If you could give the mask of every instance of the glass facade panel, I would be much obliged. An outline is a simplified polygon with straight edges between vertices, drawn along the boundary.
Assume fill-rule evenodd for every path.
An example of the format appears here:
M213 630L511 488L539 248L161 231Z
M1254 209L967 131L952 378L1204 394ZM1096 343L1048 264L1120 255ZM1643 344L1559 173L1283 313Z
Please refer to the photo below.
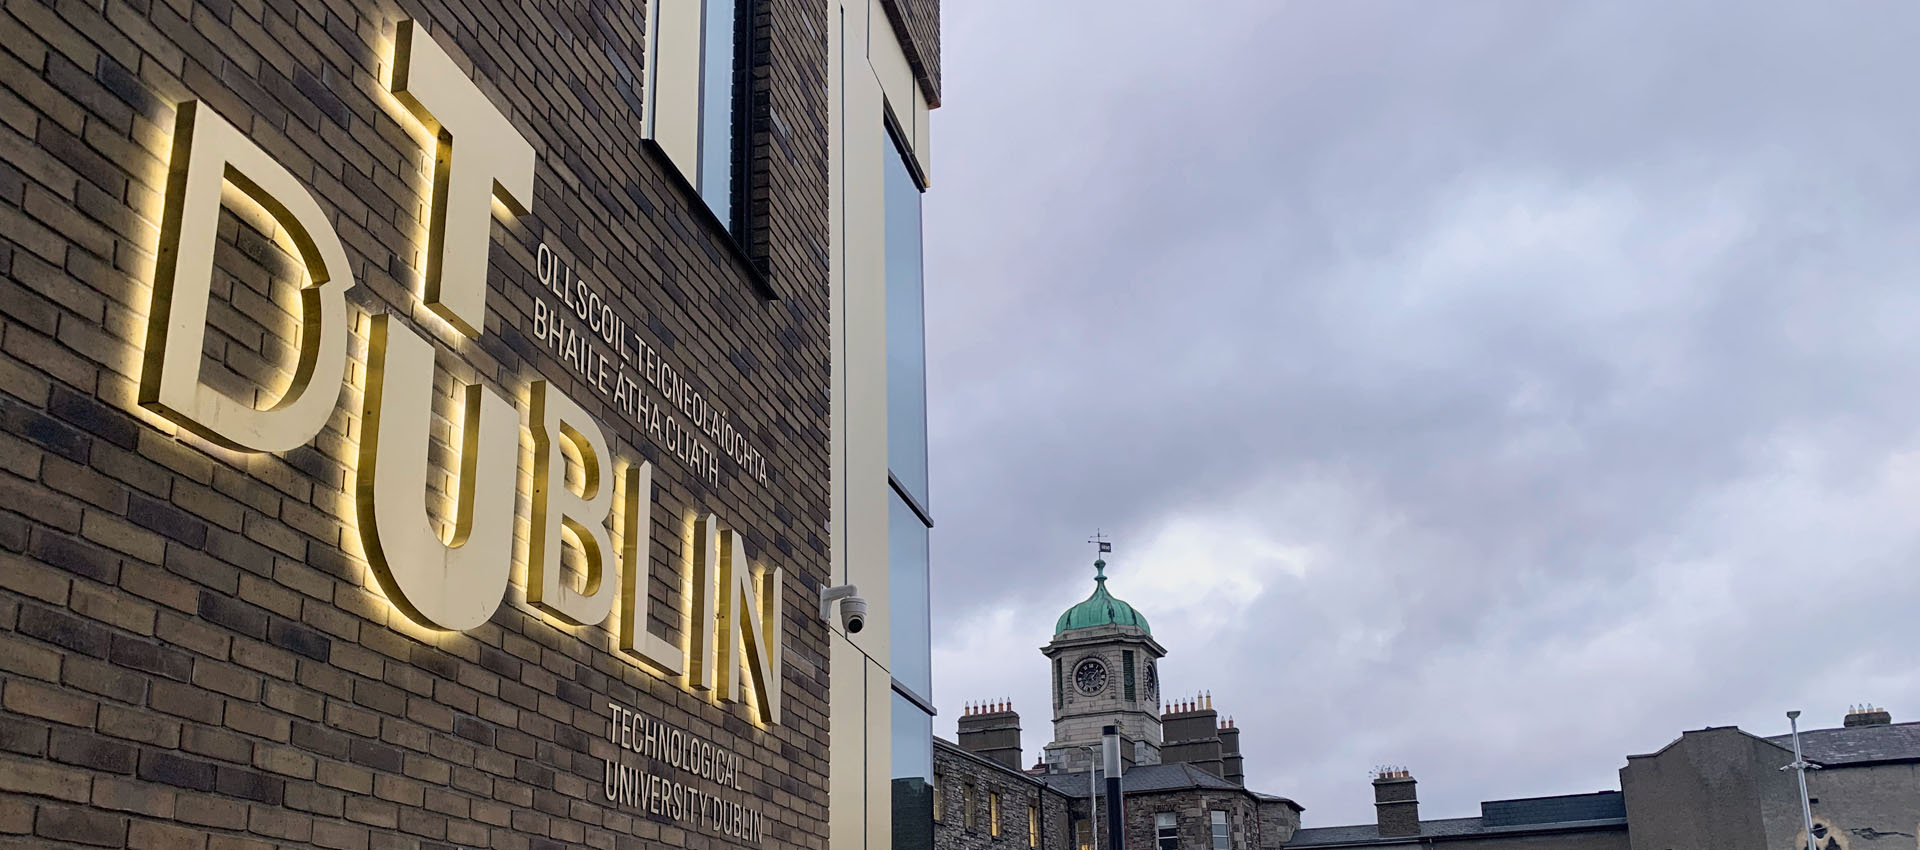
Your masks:
M891 712L892 812L894 850L931 850L933 843L933 825L932 717L898 693L893 693Z
M901 155L889 136L884 192L885 234L888 455L891 474L923 510L930 512L927 477L925 348L922 243L921 191Z
M928 529L897 492L890 491L889 530L890 585L888 591L892 676L922 699L931 701L929 566Z
M736 52L736 0L707 0L703 3L699 172L694 178L699 193L720 221L731 230L735 123L734 119Z

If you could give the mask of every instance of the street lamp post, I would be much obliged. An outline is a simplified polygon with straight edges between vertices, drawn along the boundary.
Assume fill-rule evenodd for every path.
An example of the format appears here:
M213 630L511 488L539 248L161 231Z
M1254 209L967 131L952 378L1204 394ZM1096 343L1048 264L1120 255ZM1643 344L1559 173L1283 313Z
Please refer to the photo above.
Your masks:
M1098 762L1100 755L1100 745L1083 745L1078 748L1089 752L1089 799L1090 803L1089 820L1091 824L1091 844L1089 850L1099 850L1098 789Z
M1806 839L1807 850L1816 850L1806 778L1806 770L1811 769L1821 769L1820 765L1807 762L1802 753L1800 739L1797 728L1797 720L1801 712L1796 710L1786 712L1790 722L1795 760L1780 770L1794 769L1797 775Z

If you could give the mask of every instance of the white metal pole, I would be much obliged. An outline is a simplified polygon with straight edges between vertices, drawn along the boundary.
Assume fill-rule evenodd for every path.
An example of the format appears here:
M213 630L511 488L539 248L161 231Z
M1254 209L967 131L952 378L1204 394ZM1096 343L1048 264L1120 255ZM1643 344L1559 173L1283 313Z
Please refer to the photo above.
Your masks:
M1807 850L1816 850L1810 807L1810 801L1806 781L1806 771L1809 766L1803 756L1797 726L1797 718L1801 712L1796 710L1787 712L1790 723L1795 760L1789 767L1795 769L1797 777L1807 845Z
M1089 815L1092 826L1092 845L1091 850L1099 850L1098 788L1097 781L1097 770L1090 758L1089 769L1090 809Z

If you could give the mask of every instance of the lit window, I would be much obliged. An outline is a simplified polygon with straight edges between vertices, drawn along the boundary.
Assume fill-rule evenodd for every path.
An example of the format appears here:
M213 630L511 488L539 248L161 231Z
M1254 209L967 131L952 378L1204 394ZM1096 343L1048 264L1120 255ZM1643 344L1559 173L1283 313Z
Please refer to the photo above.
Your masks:
M1219 810L1215 810L1211 812L1212 844L1213 850L1230 850L1230 835L1227 812Z
M933 803L932 807L933 811L932 816L935 823L943 820L945 777L940 774L935 774L933 783L932 796Z
M1030 804L1028 808L1028 829L1029 847L1033 850L1037 850L1040 842L1040 816L1038 807Z
M1002 832L1002 824L1000 798L1000 794L989 792L989 799L990 835L996 838L1000 837Z
M1172 812L1162 812L1155 815L1156 838L1158 850L1178 850L1177 815Z

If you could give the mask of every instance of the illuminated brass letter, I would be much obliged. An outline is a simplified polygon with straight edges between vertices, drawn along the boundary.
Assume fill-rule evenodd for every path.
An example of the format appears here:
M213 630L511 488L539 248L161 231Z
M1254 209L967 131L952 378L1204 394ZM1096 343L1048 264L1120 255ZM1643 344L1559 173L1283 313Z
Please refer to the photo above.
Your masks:
M780 666L783 570L755 570L749 565L744 543L734 530L721 531L720 588L716 635L724 649L718 667L720 692L726 701L741 702L744 648L744 675L752 681L757 713L764 722L778 724L780 707Z
M178 106L145 353L138 396L139 403L200 435L228 447L263 452L286 451L306 444L321 431L338 401L345 373L349 331L344 293L353 285L345 252L322 210L291 174L203 103L190 101ZM200 381L220 208L227 182L263 208L293 241L309 278L301 289L300 351L291 384L272 406L264 409L224 394Z
M611 456L602 431L579 405L544 381L533 382L531 420L535 446L531 527L527 588L528 603L575 625L600 623L610 615L616 586L605 578L614 555L606 523L614 499L610 471ZM563 527L576 540L586 569L582 589L577 592L562 581ZM582 490L576 494L566 486L561 439L573 445L583 466Z
M481 335L486 315L485 301L491 218L489 197L498 198L514 216L526 215L534 184L535 156L531 145L416 21L403 20L399 24L391 90L438 139L428 239L424 300L428 307L474 339Z
M683 668L681 653L677 648L647 630L648 591L652 575L650 557L652 470L650 462L627 466L623 476L621 535L622 556L620 649L629 656L647 664L665 676L679 676Z
M720 536L719 525L714 515L708 513L696 519L688 567L690 572L690 603L694 622L689 623L688 685L696 691L708 691L715 687L716 648L715 627L720 585Z
M509 401L477 384L466 387L457 512L451 541L443 542L425 514L435 355L429 343L385 314L374 317L370 345L368 384L364 402L361 455L357 473L357 503L362 541L373 571L390 600L417 623L460 632L484 624L498 608L509 583L512 563L519 425L517 412Z

